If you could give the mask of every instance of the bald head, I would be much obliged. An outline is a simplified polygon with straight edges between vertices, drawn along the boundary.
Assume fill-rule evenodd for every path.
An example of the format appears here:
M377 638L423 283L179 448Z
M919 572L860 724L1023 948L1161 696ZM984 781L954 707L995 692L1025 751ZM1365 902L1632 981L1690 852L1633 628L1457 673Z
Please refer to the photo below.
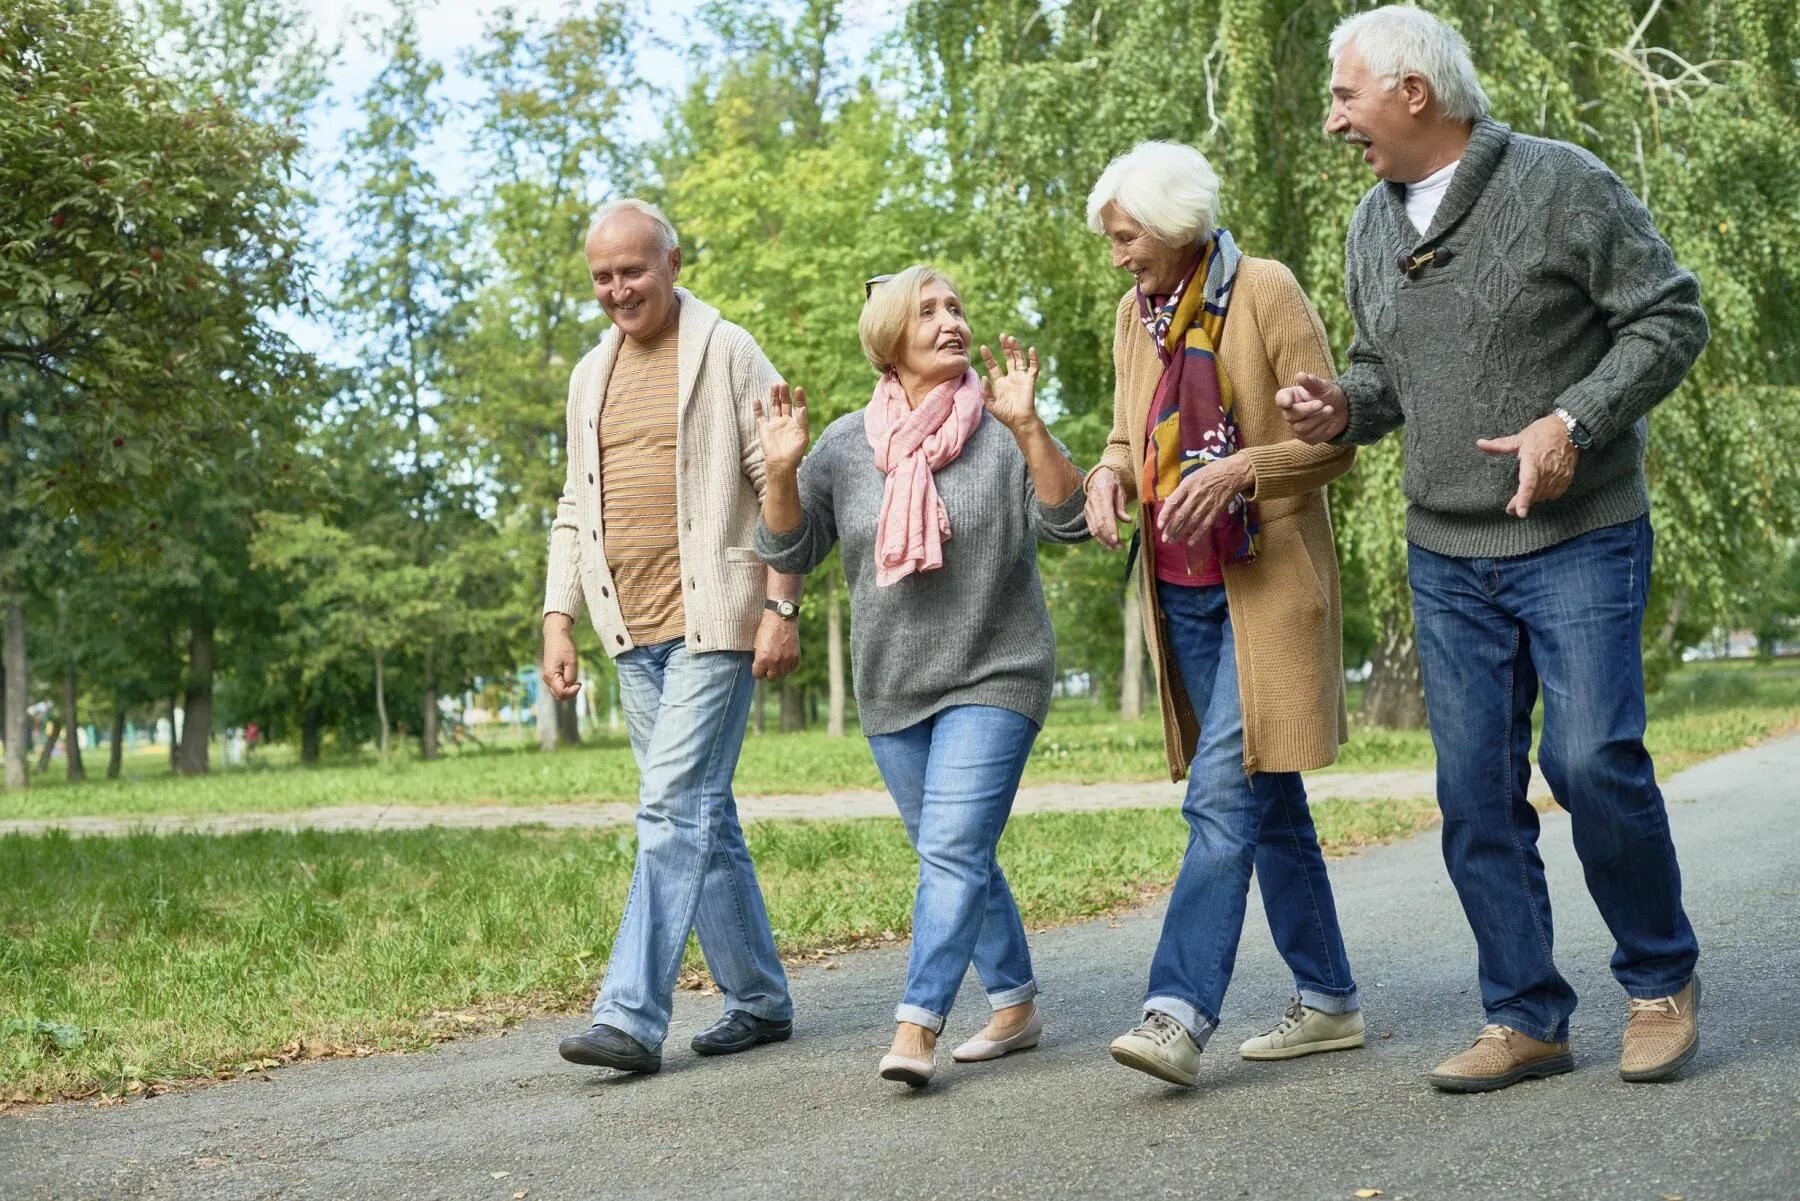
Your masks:
M674 286L679 274L681 255L673 227L659 211L642 201L614 201L599 212L590 228L584 250L596 296L607 315L626 337L646 341L663 332L678 314Z

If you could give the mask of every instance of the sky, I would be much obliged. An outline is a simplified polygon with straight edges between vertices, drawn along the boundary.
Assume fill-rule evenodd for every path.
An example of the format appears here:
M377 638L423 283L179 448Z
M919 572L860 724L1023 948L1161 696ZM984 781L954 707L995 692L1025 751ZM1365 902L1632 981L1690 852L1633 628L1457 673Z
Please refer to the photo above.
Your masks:
M390 18L394 6L387 0L316 0L308 6L321 41L341 47L325 96L310 123L308 141L313 160L314 183L323 203L314 237L332 259L345 251L346 238L337 212L347 199L342 183L331 175L338 149L357 120L356 99L380 71L381 61L366 45L360 30L365 24ZM641 76L658 86L662 95L647 90L626 126L633 136L648 139L660 130L663 117L662 97L678 94L688 79L684 49L701 32L696 23L704 0L626 0L642 32L635 47ZM445 66L445 98L465 104L476 99L476 85L461 71L461 56L480 42L484 27L502 0L438 0L424 8L420 20L422 51ZM846 0L837 51L852 60L865 56L875 39L898 24L905 0ZM443 184L454 189L470 178L467 123L452 122L434 144L427 165ZM335 362L345 356L340 333L293 312L278 322L303 349ZM572 0L508 0L511 8L523 15L553 17L568 8ZM321 287L329 294L331 267L321 264Z

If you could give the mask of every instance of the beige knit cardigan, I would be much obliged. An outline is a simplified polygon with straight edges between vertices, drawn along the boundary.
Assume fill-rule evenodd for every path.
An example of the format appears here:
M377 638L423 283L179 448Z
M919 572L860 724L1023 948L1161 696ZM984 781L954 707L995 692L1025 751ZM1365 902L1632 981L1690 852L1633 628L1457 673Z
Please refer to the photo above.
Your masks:
M1307 771L1331 764L1349 733L1344 698L1339 577L1324 486L1351 467L1355 449L1298 443L1274 403L1275 392L1302 371L1330 379L1336 374L1322 325L1293 275L1277 261L1245 257L1240 265L1218 358L1231 383L1245 450L1254 465L1262 533L1260 554L1252 564L1225 567L1224 577L1238 667L1244 731L1245 772ZM1127 293L1118 307L1114 349L1116 384L1113 428L1100 466L1112 469L1129 498L1136 499L1138 471L1144 458L1147 416L1163 366L1137 314L1135 293ZM1174 668L1156 595L1152 554L1141 553L1137 574L1145 631L1158 681L1170 779L1183 779L1195 752L1199 724Z
M688 651L752 650L766 595L766 569L753 548L765 476L753 405L779 377L752 337L684 289L676 289L680 304L677 353L678 407L676 442L677 531ZM572 371L567 404L567 471L550 537L544 611L579 615L584 602L607 653L614 658L635 646L620 611L613 575L606 561L598 444L599 414L622 334L614 326Z

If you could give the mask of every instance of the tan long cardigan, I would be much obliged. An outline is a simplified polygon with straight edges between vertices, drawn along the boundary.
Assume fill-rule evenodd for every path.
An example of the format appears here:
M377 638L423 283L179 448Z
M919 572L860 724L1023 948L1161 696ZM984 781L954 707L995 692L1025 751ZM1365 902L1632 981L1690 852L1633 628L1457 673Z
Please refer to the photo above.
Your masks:
M1348 734L1342 658L1339 576L1324 486L1352 466L1354 448L1304 445L1295 439L1274 403L1275 392L1302 371L1330 379L1337 375L1321 323L1290 271L1277 261L1245 257L1240 265L1218 358L1231 383L1245 448L1254 465L1262 531L1261 551L1253 564L1226 567L1224 575L1239 673L1246 772L1303 771L1330 765ZM1113 469L1128 498L1136 499L1139 466L1144 460L1147 416L1163 366L1136 312L1135 292L1126 294L1118 309L1114 351L1116 384L1113 428L1100 466ZM1170 779L1184 778L1195 751L1199 724L1174 667L1156 594L1152 555L1146 545L1139 554L1137 576L1146 636L1158 679Z

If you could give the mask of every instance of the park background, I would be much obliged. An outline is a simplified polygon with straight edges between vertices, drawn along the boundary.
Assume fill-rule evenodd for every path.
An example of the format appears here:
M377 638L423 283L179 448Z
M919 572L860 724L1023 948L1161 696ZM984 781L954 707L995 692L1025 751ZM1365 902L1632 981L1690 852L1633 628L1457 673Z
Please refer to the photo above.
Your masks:
M1052 430L1090 464L1111 425L1111 314L1126 283L1083 220L1086 191L1108 159L1146 137L1197 144L1223 177L1222 219L1245 249L1293 268L1341 354L1351 334L1341 291L1342 236L1369 178L1358 157L1322 135L1330 27L1359 5L1317 0L780 2L307 5L290 0L7 0L0 12L0 179L0 616L4 616L5 820L288 812L326 806L629 801L636 787L606 658L578 620L587 689L559 708L535 684L547 528L562 478L567 373L604 329L579 250L594 208L620 194L657 200L682 232L685 285L751 331L824 422L865 402L873 382L854 335L863 279L919 260L942 264L961 284L978 342L1010 330L1041 350ZM313 1051L401 1046L578 1001L605 959L631 860L629 830L511 830L0 838L0 1101L147 1090ZM1653 413L1650 471L1659 552L1645 642L1659 762L1672 768L1800 725L1800 672L1777 657L1800 636L1800 365L1800 12L1793 0L1543 0L1530 8L1431 3L1465 33L1499 120L1594 150L1637 192L1702 288L1714 340L1683 387ZM1122 558L1090 545L1041 553L1064 691L1030 765L1028 783L1154 780L1161 735ZM1357 724L1342 770L1430 767L1405 588L1398 440L1388 440L1332 486ZM797 953L904 935L912 872L895 822L758 824L751 834L785 949ZM743 794L879 788L847 690L845 596L835 559L808 583L799 672L758 696L738 786ZM1005 847L1032 922L1065 920L1136 901L1172 876L1182 837L1172 811L1124 811L1021 818ZM1320 830L1338 848L1410 831L1432 820L1428 801L1321 805ZM1736 649L1756 662L1689 665Z

